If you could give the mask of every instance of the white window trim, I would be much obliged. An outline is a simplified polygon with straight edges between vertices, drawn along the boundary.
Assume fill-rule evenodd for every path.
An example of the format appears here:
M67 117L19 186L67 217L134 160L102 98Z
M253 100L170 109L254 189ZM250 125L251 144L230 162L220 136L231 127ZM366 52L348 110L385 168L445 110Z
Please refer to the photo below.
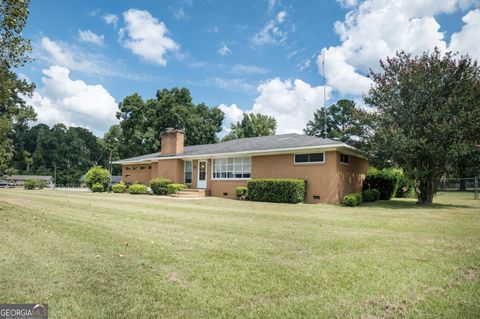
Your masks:
M193 161L191 160L185 160L184 163L184 184L187 185L192 185L193 183ZM191 182L189 183L186 182L186 177L185 179L186 171L186 162L190 162L191 164Z
M325 154L325 152L311 152L307 153L294 153L293 156L293 161L294 165L313 165L324 164L326 159ZM323 161L307 162L299 162L297 163L295 159L296 155L314 154L318 154L321 153L323 154Z
M211 173L211 178L212 180L227 181L246 181L251 180L252 172L252 164L251 157L247 156L238 156L236 157L220 157L212 158L211 161L212 164L210 165L212 166ZM250 177L246 178L234 178L236 177L230 178L218 178L214 177L214 160L223 159L228 159L230 158L250 158Z

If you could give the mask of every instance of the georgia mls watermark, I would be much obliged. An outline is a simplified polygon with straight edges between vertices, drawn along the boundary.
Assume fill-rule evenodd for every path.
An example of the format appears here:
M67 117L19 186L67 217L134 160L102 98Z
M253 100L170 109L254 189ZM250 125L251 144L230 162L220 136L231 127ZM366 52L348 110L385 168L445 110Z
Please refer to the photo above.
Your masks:
M48 304L0 304L0 319L48 319Z

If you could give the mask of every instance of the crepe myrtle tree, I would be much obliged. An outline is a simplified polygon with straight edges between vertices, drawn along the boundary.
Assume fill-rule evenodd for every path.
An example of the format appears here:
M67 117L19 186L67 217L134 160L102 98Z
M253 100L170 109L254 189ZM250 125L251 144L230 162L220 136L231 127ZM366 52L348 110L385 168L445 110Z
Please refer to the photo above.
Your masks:
M373 81L373 85L363 100L375 110L371 114L371 135L369 139L371 155L385 157L401 167L407 175L415 181L418 204L431 204L441 177L445 175L456 163L480 144L480 69L477 61L468 56L461 56L451 52L443 53L437 47L431 52L425 52L417 57L402 51L397 52L396 56L380 62L381 72L370 71L370 76Z

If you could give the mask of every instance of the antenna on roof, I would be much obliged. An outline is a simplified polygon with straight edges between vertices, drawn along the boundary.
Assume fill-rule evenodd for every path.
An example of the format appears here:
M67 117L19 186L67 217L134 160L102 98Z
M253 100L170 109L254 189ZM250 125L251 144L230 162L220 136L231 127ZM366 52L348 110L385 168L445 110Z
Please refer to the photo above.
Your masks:
M326 53L326 49L323 50L322 62L322 66L324 82L323 89L324 96L323 97L325 123L324 124L324 138L328 137L327 136L327 115L326 96L326 84L325 71Z

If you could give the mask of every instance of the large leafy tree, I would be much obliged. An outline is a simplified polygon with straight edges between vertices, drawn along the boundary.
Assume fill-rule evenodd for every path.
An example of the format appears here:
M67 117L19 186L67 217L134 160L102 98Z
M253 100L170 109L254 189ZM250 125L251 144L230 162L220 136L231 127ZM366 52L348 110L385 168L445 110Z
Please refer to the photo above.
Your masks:
M211 108L202 103L197 105L193 103L189 90L185 88L174 88L170 90L166 89L157 91L156 97L145 101L137 94L127 96L119 105L119 110L117 114L122 132L122 143L119 148L120 157L127 157L146 154L159 151L160 145L160 138L165 129L171 127L184 130L186 136L185 145L192 145L213 143L217 142L216 134L221 131L224 114L219 108Z
M11 71L14 68L19 67L30 61L28 54L31 50L30 41L23 38L22 33L27 21L29 0L4 0L0 2L0 173L7 173L15 171L15 169L9 168L11 159L15 156L23 159L28 162L29 154L15 154L13 143L16 136L22 133L28 121L35 119L35 114L32 108L26 105L20 96L31 94L34 89L34 85L18 79L15 73Z
M327 117L326 134L325 133L325 108L319 108L314 114L314 119L308 122L304 131L308 135L320 137L325 137L349 143L358 146L361 137L365 136L365 124L363 120L365 117L365 111L357 108L355 102L347 99L343 99L338 101L327 109L326 119Z
M119 124L115 124L110 127L108 131L104 134L103 138L99 140L101 146L104 151L109 169L110 173L111 171L113 176L120 172L120 168L116 166L112 166L110 163L116 160L120 159L119 149L122 144L122 130Z
M77 127L67 127L60 123L50 128L47 124L39 124L25 130L24 134L19 135L16 152L19 154L29 154L29 161L20 161L15 158L14 165L20 174L56 175L58 185L78 185L79 179L91 167L98 164L105 165L107 160L106 153L102 147L98 138L85 128Z
M388 158L403 169L407 175L416 181L418 203L431 204L440 179L461 159L472 152L480 143L480 79L480 69L477 62L472 60L469 56L460 56L450 53L443 54L436 48L432 53L426 53L416 57L403 51L381 63L382 72L370 72L374 84L365 98L365 102L373 107L370 147L372 157Z
M276 131L277 124L275 118L267 115L251 113L244 113L242 120L231 124L230 132L223 138L223 141L226 141L243 138L264 136L275 135Z

